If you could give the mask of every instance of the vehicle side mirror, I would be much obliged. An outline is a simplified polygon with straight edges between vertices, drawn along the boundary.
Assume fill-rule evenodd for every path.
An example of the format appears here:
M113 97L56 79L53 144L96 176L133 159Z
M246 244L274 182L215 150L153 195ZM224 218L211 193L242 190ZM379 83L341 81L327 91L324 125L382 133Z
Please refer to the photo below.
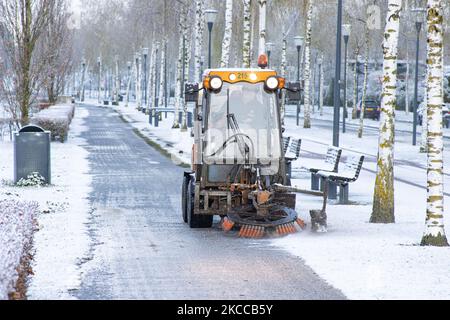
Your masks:
M287 96L287 100L292 103L296 103L300 101L301 99L302 86L300 82L288 82L286 86Z
M196 102L197 104L199 97L199 84L197 83L186 83L185 86L185 102L187 103L192 102Z

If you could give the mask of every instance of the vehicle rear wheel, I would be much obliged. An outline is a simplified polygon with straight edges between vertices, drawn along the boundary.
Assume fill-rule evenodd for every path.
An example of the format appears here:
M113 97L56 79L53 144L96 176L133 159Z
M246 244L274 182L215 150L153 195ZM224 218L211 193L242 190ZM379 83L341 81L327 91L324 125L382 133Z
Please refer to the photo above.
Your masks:
M191 178L189 175L185 174L184 174L183 178L182 189L182 205L181 203L182 211L182 217L184 222L187 223L188 221L187 208L188 188L188 183L190 182Z
M195 215L194 212L195 187L195 182L192 180L188 182L187 203L187 222L191 229L200 228L211 228L213 223L213 216L205 215Z

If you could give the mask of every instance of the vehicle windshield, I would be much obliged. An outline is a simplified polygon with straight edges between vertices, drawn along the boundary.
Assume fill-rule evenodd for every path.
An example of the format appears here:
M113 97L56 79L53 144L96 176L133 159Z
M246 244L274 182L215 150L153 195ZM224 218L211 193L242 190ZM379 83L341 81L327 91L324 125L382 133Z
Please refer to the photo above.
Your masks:
M249 153L250 163L269 163L280 158L281 148L276 94L266 91L263 83L253 84L243 82L234 84L224 83L222 91L210 95L207 119L206 146L205 154L207 158L215 158L214 161L222 162L229 159L234 162L244 159L245 155L239 147L238 137L246 147ZM229 123L235 119L238 129L233 129L233 123Z

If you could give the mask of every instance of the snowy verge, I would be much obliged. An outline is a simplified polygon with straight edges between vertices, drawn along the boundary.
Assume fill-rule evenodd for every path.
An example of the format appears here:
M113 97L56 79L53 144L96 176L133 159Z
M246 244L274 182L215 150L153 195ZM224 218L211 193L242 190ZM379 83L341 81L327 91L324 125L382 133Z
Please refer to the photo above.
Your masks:
M33 233L35 229L34 220L38 212L38 204L35 202L28 202L9 200L0 200L0 279L0 300L4 300L8 299L8 295L12 293L16 288L16 284L18 280L21 261L30 249L33 237Z
M28 299L72 299L71 290L79 288L81 281L81 275L80 266L89 254L90 240L87 228L90 214L90 206L88 198L91 188L91 179L89 172L88 151L84 148L85 142L79 135L86 130L83 119L89 116L89 112L83 108L79 108L75 117L72 122L68 140L65 144L57 143L51 143L52 185L40 188L23 188L11 187L7 182L0 186L0 199L36 201L40 206L40 211L37 217L39 231L35 233L33 247L34 257L31 265L34 275L28 280ZM9 181L13 180L13 144L9 142L0 142L0 180Z

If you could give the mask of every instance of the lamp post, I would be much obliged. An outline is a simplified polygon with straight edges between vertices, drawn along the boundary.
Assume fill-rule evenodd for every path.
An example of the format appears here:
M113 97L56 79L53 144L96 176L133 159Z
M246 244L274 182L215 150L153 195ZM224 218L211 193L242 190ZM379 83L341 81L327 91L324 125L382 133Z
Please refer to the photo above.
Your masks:
M413 143L412 141L413 146L417 146L417 134L418 112L418 93L419 71L419 65L420 43L420 37L423 21L423 15L426 9L422 8L416 8L411 11L417 13L416 18L416 25L415 23L417 35L416 42L416 55L415 78L414 101L413 127Z
M319 83L318 94L318 98L319 110L321 116L323 111L322 100L322 78L323 76L322 71L323 59L322 55L320 55L317 60L317 62L319 69Z
M342 18L343 4L343 0L338 0L337 21L337 26L336 49L336 57L334 93L334 110L333 133L333 146L339 147L339 133L340 111L340 103L341 105L340 96L341 72L341 62L342 40Z
M212 44L212 32L214 23L215 23L218 12L217 10L210 9L205 11L205 15L208 26L209 34L208 56L208 68L211 69L212 65L212 52L211 48Z
M142 49L143 59L144 77L144 106L142 109L145 114L147 103L148 98L147 85L147 60L149 52L149 48L144 48Z
M101 58L102 57L98 57L97 61L98 69L98 103L101 103L101 78L102 68L101 63L102 65Z
M271 42L267 42L266 45L266 49L268 57L268 66L270 69L271 61L271 54L273 51L275 47L275 44Z
M351 26L352 25L346 24L342 26L342 31L345 45L344 74L344 102L343 123L343 133L346 133L346 119L348 118L347 101L347 69L348 49L348 45L349 39L351 32Z
M132 63L133 62L129 61L127 63L128 76L127 83L127 100L126 102L128 107L128 104L130 100L129 98L131 89L131 77L132 79L131 73Z
M297 50L297 80L300 84L301 79L300 78L300 74L301 56L301 52L304 41L304 37L300 36L296 36L295 38L294 36L294 42L296 46ZM297 104L296 119L296 125L299 126L300 122L300 107L301 99L300 97Z
M82 63L82 69L81 86L81 91L80 98L81 102L84 102L85 100L85 83L86 65L86 59L83 58Z

